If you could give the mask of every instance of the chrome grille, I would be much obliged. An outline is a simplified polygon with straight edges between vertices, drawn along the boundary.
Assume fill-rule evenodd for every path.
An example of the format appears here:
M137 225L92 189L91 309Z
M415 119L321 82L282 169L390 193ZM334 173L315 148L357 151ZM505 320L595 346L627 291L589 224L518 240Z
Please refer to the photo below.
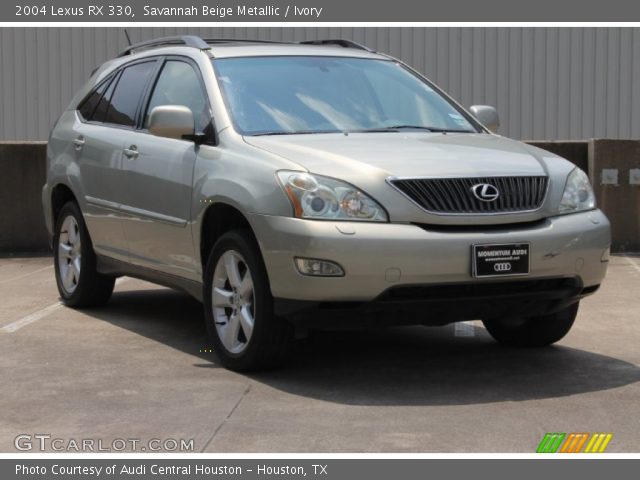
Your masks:
M400 191L425 210L436 213L453 214L514 213L535 210L542 205L546 193L548 180L546 176L512 176L510 177L496 177L417 179L391 179L390 183ZM489 184L497 188L499 195L494 201L482 201L474 195L472 188L479 184Z

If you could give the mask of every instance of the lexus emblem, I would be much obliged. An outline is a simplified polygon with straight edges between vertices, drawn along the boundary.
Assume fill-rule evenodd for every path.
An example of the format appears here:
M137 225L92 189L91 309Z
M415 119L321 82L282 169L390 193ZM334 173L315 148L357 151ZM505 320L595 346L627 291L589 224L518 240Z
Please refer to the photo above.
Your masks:
M493 267L496 272L505 272L510 271L512 267L511 263L505 262L501 263L495 263Z
M493 185L486 183L481 184L472 185L471 190L474 196L479 200L485 202L490 202L494 201L498 198L500 194L497 188Z

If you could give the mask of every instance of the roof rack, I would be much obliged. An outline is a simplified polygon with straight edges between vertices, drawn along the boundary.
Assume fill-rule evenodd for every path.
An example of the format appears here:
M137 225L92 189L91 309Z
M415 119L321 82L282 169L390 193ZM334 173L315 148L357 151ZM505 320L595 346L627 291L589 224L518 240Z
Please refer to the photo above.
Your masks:
M189 35L183 36L172 36L149 40L128 46L124 51L120 53L119 57L129 55L134 53L138 50L156 47L175 45L182 45L195 48L202 50L207 50L211 48L203 39L197 36Z
M375 50L350 40L340 39L327 39L323 40L311 40L298 42L301 44L308 45L335 45L340 46L346 48L352 48L362 50L373 53L375 53Z
M375 50L350 40L340 39L309 40L297 42L270 40L242 39L224 38L205 38L204 41L209 44L222 43L245 43L249 44L254 43L261 44L302 45L333 45L340 46L344 48L352 48L367 51L372 53L376 53Z
M194 35L186 35L182 36L172 36L149 40L128 46L124 51L120 53L119 57L129 55L141 50L157 47L176 45L182 45L203 50L210 50L210 44L233 43L245 43L249 44L253 43L264 44L295 44L292 42L265 40L244 39L222 38L206 38L204 39ZM375 53L375 50L350 40L340 39L326 39L322 40L309 40L296 43L303 45L334 45L346 48L351 48L365 51Z

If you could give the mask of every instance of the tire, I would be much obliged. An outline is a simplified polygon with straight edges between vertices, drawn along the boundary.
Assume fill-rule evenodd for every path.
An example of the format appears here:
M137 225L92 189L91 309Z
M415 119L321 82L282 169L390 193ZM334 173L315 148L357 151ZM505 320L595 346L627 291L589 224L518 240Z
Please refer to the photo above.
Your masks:
M220 237L211 250L205 269L203 294L205 310L206 326L216 354L223 365L232 371L250 371L270 369L279 366L285 361L291 345L293 336L293 328L286 320L275 316L273 310L273 300L265 267L257 244L251 232L244 230L235 230L227 233Z
M483 320L483 324L491 336L501 344L518 347L541 347L550 345L560 340L570 331L578 312L579 302L576 303L556 313L536 317Z
M114 288L115 278L98 273L96 269L96 258L88 231L81 212L76 202L68 202L61 209L57 220L53 239L54 265L56 281L61 300L65 305L74 308L94 307L104 305L110 298Z

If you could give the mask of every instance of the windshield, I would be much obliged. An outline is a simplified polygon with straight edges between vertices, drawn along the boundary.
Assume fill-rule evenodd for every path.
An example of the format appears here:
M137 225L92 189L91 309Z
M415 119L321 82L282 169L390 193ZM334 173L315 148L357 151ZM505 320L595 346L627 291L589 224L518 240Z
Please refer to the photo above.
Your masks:
M250 57L214 59L214 66L225 101L238 131L245 135L346 132L390 131L411 130L476 132L476 128L450 103L436 91L396 62L384 60L332 57L287 56L283 57Z

